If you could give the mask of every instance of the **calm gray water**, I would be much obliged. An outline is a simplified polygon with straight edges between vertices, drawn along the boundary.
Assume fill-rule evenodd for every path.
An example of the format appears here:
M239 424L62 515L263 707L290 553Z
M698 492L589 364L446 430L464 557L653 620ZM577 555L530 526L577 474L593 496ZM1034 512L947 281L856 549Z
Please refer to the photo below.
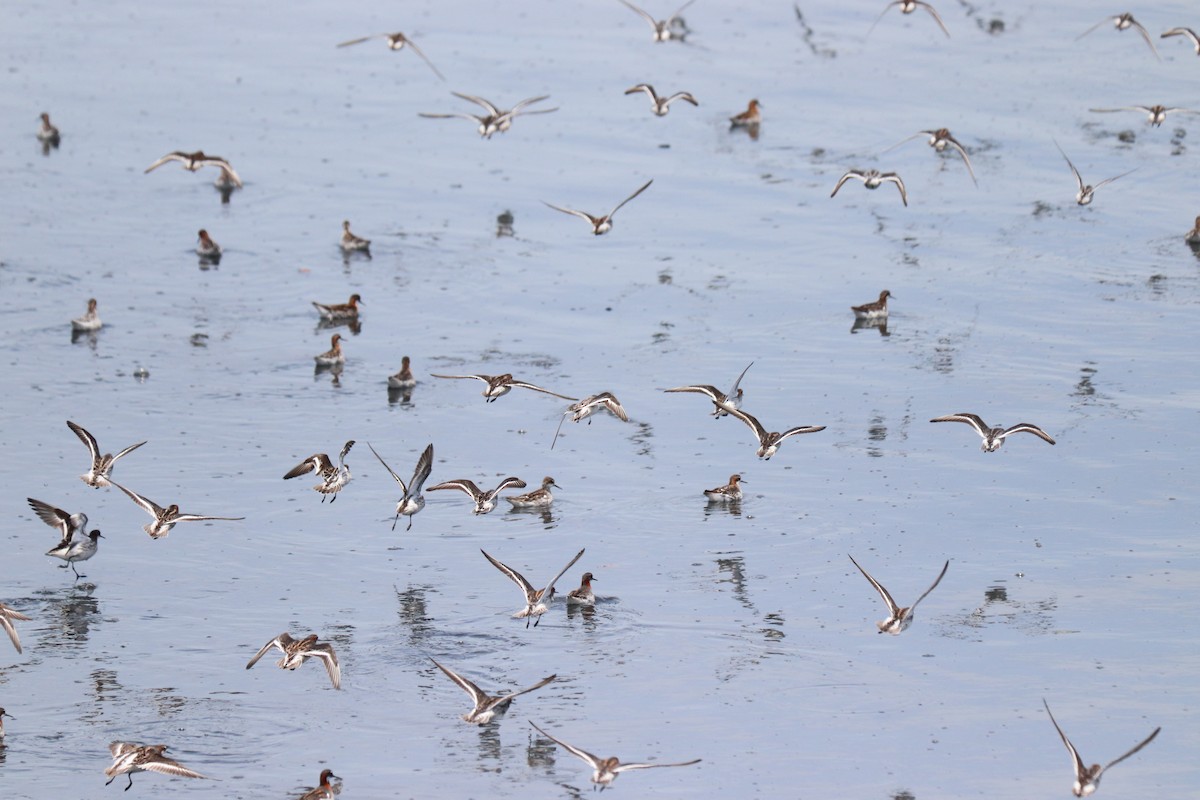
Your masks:
M1182 797L1195 792L1197 636L1190 625L1200 584L1195 463L1200 395L1191 327L1200 301L1200 262L1182 239L1197 212L1194 118L1178 114L1154 129L1139 114L1089 114L1088 107L1196 104L1200 58L1159 31L1200 21L1189 2L1133 10L1162 49L1159 63L1135 32L1104 28L1073 42L1106 11L1091 3L937 3L952 40L925 15L891 12L864 38L882 3L805 2L806 35L789 3L697 3L686 11L691 43L652 45L649 27L617 1L420 4L392 11L370 3L6 4L0 12L1 333L5 338L0 599L35 619L20 625L24 656L0 642L0 704L10 712L0 774L4 798L114 798L126 779L104 788L109 741L166 742L181 762L221 782L135 775L137 795L252 798L299 795L326 765L345 778L345 798L577 797L591 788L584 764L533 733L528 720L598 755L702 764L621 776L613 790L634 797L1068 798L1071 765L1041 705L1044 696L1086 760L1106 763L1162 725L1155 743L1104 777L1104 796ZM563 487L551 512L473 515L463 495L435 492L409 532L389 530L398 489L366 449L369 441L405 479L426 443L437 449L432 480L554 476ZM158 502L246 521L183 524L157 542L139 530L148 517L116 489L94 491L75 479L87 465L65 419L85 425L107 450L150 441L117 465L115 478ZM481 547L537 582L584 548L560 589L592 570L601 601L592 614L555 606L536 630L510 618L519 594L478 552ZM560 401L522 390L485 405L477 382L429 379L442 371L512 374L568 395L615 391L634 421L570 425L551 452ZM744 424L706 417L707 400L660 390L693 382L727 385L749 361L745 406L768 426L827 425L760 462ZM106 536L80 582L43 555L56 541L25 505L29 495L87 515ZM560 112L517 119L511 132L483 142L467 121L418 119L417 113L471 110L450 89L511 103L545 93ZM332 640L343 662L340 693L315 663L293 673L244 663L281 630ZM468 698L431 666L431 655L494 692L559 675L493 726L462 724ZM365 299L361 333L348 335L342 374L314 374L311 357L329 346L309 301L342 302L354 291ZM284 471L353 437L353 481L332 506ZM163 152L200 148L229 158L247 184L222 206L211 171L142 170ZM851 553L905 604L951 567L902 637L876 636L884 606L846 556ZM994 424L1039 423L1059 444L1019 435L990 455L966 425L929 425L930 417L971 410ZM918 139L882 154L910 132L944 125L969 148L980 184ZM652 177L603 238L539 201L603 212ZM831 189L849 167L899 170L910 193L906 210L892 187ZM661 119L623 89L641 80L698 97ZM850 307L885 289L895 293L888 329L851 331ZM444 84L411 52L337 41L400 28L448 75ZM1090 183L1137 168L1080 209L1056 140ZM735 509L707 508L700 491L743 474L749 496ZM421 381L407 402L389 399L384 383L409 354ZM371 259L344 259L335 244L344 218L373 242ZM767 117L757 142L724 126L754 96ZM105 328L73 342L68 321L96 296ZM201 226L226 248L218 268L202 269L191 249ZM61 147L44 155L33 134L43 109L63 131ZM497 238L495 217L511 209L516 236Z

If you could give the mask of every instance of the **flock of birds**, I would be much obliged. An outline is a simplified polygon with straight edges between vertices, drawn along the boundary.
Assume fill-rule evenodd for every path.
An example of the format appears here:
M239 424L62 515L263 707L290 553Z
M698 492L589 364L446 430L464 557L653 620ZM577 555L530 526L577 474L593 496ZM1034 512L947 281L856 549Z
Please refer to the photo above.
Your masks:
M93 489L114 486L152 517L143 529L153 538L165 537L179 521L238 521L245 518L182 513L177 504L161 505L111 479L115 463L147 443L140 441L113 454L104 452L90 432L70 420L66 423L88 449L91 465L80 478ZM725 392L708 383L666 388L667 393L698 393L710 399L713 416L738 418L752 431L758 457L768 461L789 437L823 431L825 426L803 425L772 432L743 408L743 383L751 362ZM487 404L518 387L568 401L551 444L552 449L567 416L578 423L603 410L624 423L631 419L617 397L608 390L579 399L503 374L434 374L433 379L481 381ZM87 531L88 517L31 497L27 500L36 516L59 533L59 542L46 553L83 578L76 566L96 556L100 530ZM487 490L468 478L450 479L429 487L427 491L454 490L468 496L476 515L490 513L502 498L518 509L550 506L557 483L549 475L530 493L502 496L505 490L528 488L524 480L511 476ZM334 689L341 689L341 668L333 646L312 633L297 639L285 630L266 643L245 665L248 670L273 648L282 654L277 667L293 671L312 658L323 663ZM110 781L126 774L130 789L134 772L149 771L179 777L206 777L166 756L167 746L117 741L109 745L114 764L104 771ZM530 97L506 109L481 97L455 92L454 96L477 106L480 113L420 113L423 118L463 118L473 122L484 139L509 131L516 117L552 113L558 108L534 108L549 96ZM556 584L584 555L583 549L541 586L529 582L521 573L481 550L485 559L519 588L524 605L513 614L535 628L557 595ZM461 716L466 723L486 725L505 712L514 698L540 689L557 678L552 674L523 689L491 696L449 667L431 658L432 664L471 697L472 708ZM352 479L347 457L356 442L347 440L335 460L325 453L314 453L283 475L284 480L312 474L320 481L312 488L332 503ZM412 520L425 506L424 488L433 468L433 443L423 450L407 483L370 444L370 450L400 488L392 529L403 515ZM700 758L678 763L625 763L614 757L600 758L557 737L531 722L538 733L588 764L596 787L605 788L623 771L697 764ZM931 585L909 606L900 606L880 583L850 555L851 561L882 599L889 615L877 623L878 633L899 634L911 625L916 607L938 586L950 567L948 559ZM245 184L227 159L198 152L173 151L151 163L146 174L174 161L192 173L209 166L219 170L215 183L224 195ZM1104 766L1085 764L1043 701L1048 716L1071 757L1075 773L1074 796L1087 796L1096 790L1103 772L1141 750L1159 734L1159 728L1123 755ZM954 413L930 421L967 423L981 438L983 452L995 452L1012 433L1028 433L1054 446L1056 440L1035 424L1021 423L1008 427L991 427L976 413ZM618 0L649 23L655 42L683 41L690 31L681 15L695 0L690 0L664 21L624 0ZM610 232L615 214L653 185L650 179L601 216L545 202L549 208L585 220L595 236ZM908 193L900 174L871 169L850 169L839 178L830 196L854 179L870 189L893 183L907 207ZM944 127L921 131L894 146L924 135L935 152L954 151L978 186L967 148ZM390 50L412 49L442 81L445 77L410 37L398 32L356 38L336 45L343 48L382 38ZM624 93L648 95L654 115L665 116L676 101L699 105L690 91L660 95L651 84L639 83ZM357 323L362 297L355 292L345 304L312 303L322 320L334 324ZM948 38L951 32L934 6L920 0L892 0L880 14L871 30L895 7L904 15L923 10ZM886 325L890 291L884 290L875 301L851 307L857 324ZM1080 39L1110 21L1117 31L1136 30L1157 58L1159 54L1148 31L1129 13L1107 17L1080 35ZM1155 105L1089 109L1095 113L1143 112L1152 126L1160 126L1168 114L1199 111ZM1062 148L1058 148L1077 182L1077 204L1091 204L1096 190L1129 174L1132 170L1088 185ZM742 475L732 474L727 484L702 491L711 503L735 502L742 498ZM762 122L761 103L753 98L745 111L730 118L730 129L747 129L755 138ZM0 602L0 622L19 654L23 649L15 623L31 620L19 611ZM341 334L334 333L329 350L313 357L318 369L338 367L345 362ZM593 573L584 572L579 587L566 594L567 605L594 606ZM341 790L331 769L320 773L318 786L303 795L303 800L329 799ZM88 301L86 313L70 322L76 332L94 332L102 327L95 298ZM344 252L369 254L371 241L354 234L345 220L339 245ZM417 382L406 355L400 371L386 379L390 390L411 391ZM195 251L202 259L219 260L223 250L202 228ZM58 146L61 135L44 112L36 136L45 146ZM1200 54L1200 39L1191 29L1178 27L1163 32L1162 38L1185 37ZM1185 237L1188 243L1200 245L1199 218ZM0 707L0 747L3 743L6 712Z

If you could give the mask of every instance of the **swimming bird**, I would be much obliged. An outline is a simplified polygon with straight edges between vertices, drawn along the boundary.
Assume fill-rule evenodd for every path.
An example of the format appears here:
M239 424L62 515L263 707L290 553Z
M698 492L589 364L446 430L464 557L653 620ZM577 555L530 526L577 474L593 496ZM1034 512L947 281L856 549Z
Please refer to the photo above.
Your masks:
M596 600L594 592L591 586L591 582L595 579L591 572L586 572L582 575L580 587L570 591L567 595L566 601L568 606L573 605L594 606Z
M1056 143L1059 150L1068 164L1077 182L1078 190L1075 198L1078 205L1083 206L1089 205L1094 200L1094 194L1099 188L1133 172L1136 168L1116 176L1101 181L1093 186L1085 184L1078 170L1062 150Z
M345 357L340 343L343 337L339 334L333 334L331 338L331 349L314 357L317 367L325 367L339 365L345 363Z
M706 394L714 404L714 410L711 415L718 419L739 407L743 397L743 391L740 387L741 380L754 362L750 362L735 381L728 393L724 393L709 385L694 385L677 387L665 390L663 392L692 392Z
M948 38L950 38L950 34L941 18L933 6L926 2L919 0L891 0L884 9L868 31L868 37L874 28L892 6L898 6L900 10L903 14L910 14L919 8L926 10L933 18Z
M521 101L510 109L504 110L482 97L453 92L454 96L476 104L485 109L486 113L482 115L462 113L435 114L422 112L418 115L425 118L461 118L473 120L478 124L478 132L482 138L490 139L495 133L502 133L509 130L513 120L518 116L556 112L558 108L547 109L525 110L527 106L548 99L548 95L533 97Z
M856 319L875 319L886 318L888 314L887 302L891 294L889 290L884 290L879 294L879 300L852 307L851 308L855 315Z
M489 491L483 491L472 481L468 479L458 479L444 482L429 488L429 491L456 489L468 495L474 503L473 513L477 515L486 514L493 510L496 504L496 499L500 492L508 488L525 488L527 484L518 477L506 477L497 487Z
M682 41L686 37L687 31L680 14L696 0L689 0L676 11L667 19L661 21L657 20L645 11L624 0L620 0L620 2L643 18L653 30L653 41L657 43L665 42L674 39Z
M852 556L848 556L852 562L881 596L889 611L889 617L876 623L880 634L885 633L897 635L909 627L914 617L915 607L938 585L948 569L948 559L945 563L943 569L933 583L910 607L902 608L897 605L888 591L854 560Z
M863 170L851 169L840 178L830 197L835 196L845 182L852 178L863 182L865 188L873 190L886 182L892 182L897 186L904 206L907 206L907 195L905 186L899 175L893 172L882 173L874 169Z
M761 104L757 99L750 99L747 110L734 116L730 117L730 128L747 127L757 127L761 122L762 117L760 112Z
M333 800L340 791L340 786L333 785L330 781L331 778L342 780L329 769L324 769L320 774L318 786L302 795L298 800Z
M530 628L530 617L536 617L534 628L540 623L540 616L548 611L549 606L554 598L556 581L581 558L586 549L581 549L565 567L541 589L536 589L519 573L491 556L481 548L481 552L489 562L514 582L523 591L526 606L513 614L514 619L526 618L526 628Z
M759 444L757 452L758 457L763 459L768 460L774 455L784 440L793 435L820 432L827 426L799 426L791 428L783 432L768 432L755 417L738 409L732 409L729 413L747 424L755 434Z
M205 229L198 230L198 242L194 252L203 259L218 260L222 254L222 248L213 240Z
M91 459L91 464L88 471L79 478L92 488L100 488L110 485L108 480L116 461L145 444L145 441L134 444L114 454L101 454L96 439L84 428L68 420L66 424L88 448Z
M536 508L550 506L554 499L549 487L561 488L552 477L547 476L542 479L541 487L528 493L515 496L507 496L503 498L510 503L514 509L519 508Z
M598 217L576 210L557 206L541 201L552 209L579 217L589 222L592 226L594 235L601 235L607 233L612 227L612 218L620 208L639 195L653 183L652 178L611 210L608 214Z
M1174 36L1184 36L1191 42L1197 55L1200 55L1200 37L1192 29L1184 27L1175 27L1161 34L1160 38L1166 38Z
M1185 242L1192 245L1200 245L1200 215L1195 220L1195 224L1194 228L1185 234Z
M932 419L931 422L961 422L971 425L983 440L981 448L984 452L992 452L998 450L1002 445L1005 438L1013 433L1022 432L1030 433L1053 445L1057 442L1038 426L1028 423L1021 423L1008 428L996 427L989 427L979 416L969 413L957 413Z
M1169 113L1176 113L1197 114L1199 111L1175 107L1166 107L1162 105L1144 106L1136 106L1113 108L1090 108L1089 111L1095 113L1114 113L1124 111L1140 111L1148 114L1148 123L1155 127L1160 127Z
M471 696L475 708L460 717L466 722L478 725L489 723L493 718L506 712L515 697L531 692L542 687L556 679L556 675L550 675L530 687L510 693L494 696L487 695L474 683L433 659L429 659L448 677Z
M323 304L313 301L312 305L317 309L321 318L328 320L349 320L358 318L358 305L362 300L360 295L356 293L351 295L347 303L343 304Z
M400 32L384 33L371 35L339 43L336 47L340 48L359 44L375 38L384 38L389 49L396 51L402 50L407 45L422 59L441 80L445 80L444 76L427 57L411 38Z
M228 161L218 156L208 156L202 151L187 153L180 151L174 151L160 158L147 168L143 173L148 173L165 164L172 161L179 161L184 169L194 172L205 166L212 166L220 168L233 182L235 186L239 188L243 187L243 182Z
M307 658L318 658L324 665L335 689L340 689L341 676L339 663L333 647L330 643L317 644L317 634L310 634L302 639L294 639L288 632L284 632L266 643L246 665L247 670L253 667L267 651L274 647L284 655L276 664L279 669L297 670Z
M570 405L561 418L552 443L552 450L567 416L572 416L573 421L577 423L586 417L591 425L591 415L602 409L609 411L612 415L624 422L630 421L628 415L619 401L611 392L604 392L590 396Z
M31 621L31 618L19 612L3 603L0 603L0 625L8 635L18 654L23 652L19 637L15 627L12 623L13 620L24 621ZM2 722L0 722L0 730L2 730ZM0 709L1 716L4 709Z
M243 521L245 517L210 516L181 513L178 505L172 504L164 508L110 479L110 483L122 491L141 508L153 517L153 521L142 527L153 539L166 537L175 524L186 521Z
M110 777L105 786L111 784L116 777L122 774L127 774L129 781L125 791L132 787L132 774L144 771L150 771L177 777L202 778L207 777L163 755L168 745L138 745L133 742L111 742L109 748L114 762L104 773Z
M371 243L370 240L360 237L351 232L350 227L350 222L347 220L343 220L343 232L340 239L340 248L345 252L359 252L368 251Z
M716 502L723 502L740 501L743 497L743 491L739 484L744 481L739 474L734 474L730 476L728 484L723 486L717 487L712 489L704 490L703 494L711 501Z
M1078 36L1075 41L1080 40L1107 22L1112 22L1117 31L1127 30L1132 27L1137 29L1139 33L1150 48L1159 61L1161 58L1147 30L1135 20L1131 13L1122 13L1122 14L1106 17Z
M402 365L400 370L387 378L388 389L409 389L414 388L417 382L413 373L410 367L410 359L407 355L402 358Z
M527 382L515 380L511 374L492 376L480 374L456 375L430 374L433 377L447 379L476 379L487 385L483 393L486 402L492 402L510 392L512 388L524 388L551 395L558 398L577 402L578 398L565 396Z
M407 485L386 463L368 442L368 447L393 478L401 489L402 495L396 506L396 516L393 523L393 532L400 516L404 515L409 517L409 522L407 530L411 530L414 515L423 509L426 501L422 494L422 488L429 476L432 468L433 448L432 442L427 446L419 458L410 481Z
M1102 767L1098 764L1094 764L1089 767L1085 765L1075 748L1057 723L1044 698L1043 703L1052 722L1062 741L1068 750L1072 760L1075 772L1075 780L1072 790L1075 797L1082 797L1090 795L1097 790L1102 773L1124 760L1137 753L1153 740L1162 729L1158 726L1148 737L1123 755Z
M82 316L71 321L73 331L94 331L99 330L102 326L102 322L96 311L97 305L97 300L93 298L88 300L87 309L86 313Z
M645 92L651 100L653 113L657 116L665 116L669 111L670 104L677 100L683 100L695 106L699 106L693 95L686 91L677 92L669 96L661 97L656 93L652 85L642 83L632 87L623 93L627 95L639 92Z
M702 759L695 759L687 762L671 763L623 763L615 756L603 759L579 748L569 744L549 734L531 721L530 724L540 733L586 763L593 771L591 780L602 790L610 786L620 773L633 770L663 767L678 767L687 766L699 763Z
M40 115L41 124L37 132L37 138L41 143L57 146L60 141L60 130L51 123L48 113L43 112Z
M928 145L939 153L944 152L948 146L959 154L968 170L969 174L976 186L978 185L977 179L965 148L951 133L947 128L938 128L940 129L923 130L901 141L883 152L887 152L904 143L920 136L929 136Z
M348 440L340 452L336 468L327 454L317 453L307 458L284 475L283 479L291 479L315 471L322 482L312 488L323 495L322 504L328 497L332 503L336 501L337 494L351 479L350 469L345 463L345 458L355 444L355 440Z
M5 736L3 717L7 716L11 719L16 719L12 715L8 714L4 708L0 708L0 747L2 747L2 743ZM18 652L20 652L20 648L18 646Z

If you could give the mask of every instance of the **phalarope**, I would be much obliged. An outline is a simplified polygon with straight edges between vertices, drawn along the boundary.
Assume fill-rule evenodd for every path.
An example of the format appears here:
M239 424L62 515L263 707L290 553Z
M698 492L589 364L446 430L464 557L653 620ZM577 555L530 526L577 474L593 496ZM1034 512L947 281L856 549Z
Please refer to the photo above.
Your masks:
M581 578L581 586L569 592L566 599L567 605L573 605L594 606L596 601L595 595L591 585L592 580L596 580L591 572L585 572Z
M611 210L608 214L598 217L577 210L556 206L543 201L544 204L553 209L561 212L579 217L589 222L592 226L594 235L601 235L607 233L612 227L612 218L619 209L646 190L653 182L652 178Z
M685 91L677 92L669 96L661 97L656 93L652 85L642 83L625 90L626 95L644 92L648 95L652 103L652 112L657 116L664 116L668 114L670 104L677 100L683 100L695 106L699 106L693 95Z
M948 569L948 560L933 583L910 607L902 608L897 605L888 591L865 570L858 563L853 557L849 556L852 562L877 591L889 609L889 617L876 623L880 634L885 633L896 635L907 629L911 625L917 605L938 585Z
M102 326L102 322L99 317L96 310L97 306L97 301L93 298L88 300L87 309L86 313L82 316L71 321L73 331L94 331L99 330Z
M1200 55L1200 37L1192 29L1184 27L1175 27L1161 34L1160 38L1166 38L1174 36L1184 36L1191 42L1197 55Z
M8 714L4 708L0 707L0 742L2 742L5 737L3 718L6 716L11 719L15 719L12 715ZM20 648L18 646L18 652L20 652Z
M590 417L597 412L604 409L623 422L629 422L629 416L615 395L610 392L603 392L585 398L569 406L561 418L552 443L553 449L566 417L570 415L576 424L587 417L590 425L592 421Z
M307 792L298 799L301 800L333 800L339 792L340 786L333 785L330 781L331 778L342 779L335 775L331 769L324 769L320 774L318 786Z
M410 367L410 359L407 355L402 358L402 365L400 370L396 373L388 377L387 384L389 389L409 389L414 388L417 382L413 373Z
M105 785L111 784L116 777L122 774L127 774L129 781L125 791L132 787L132 774L144 771L150 771L177 777L202 778L207 777L163 755L168 745L139 745L133 742L112 742L109 747L114 763L104 771L109 778Z
M855 315L856 319L875 319L886 318L888 314L887 302L891 294L889 290L884 290L879 294L879 300L852 307L851 308Z
M755 417L738 409L732 409L729 413L747 424L755 434L759 444L757 456L768 461L776 452L784 440L793 435L820 432L827 426L799 426L791 428L783 432L768 432Z
M653 31L653 41L657 43L667 42L673 39L683 41L687 33L686 26L679 24L683 22L680 14L696 0L689 0L676 11L667 19L661 21L657 20L645 11L624 0L620 0L620 2L643 18L650 26Z
M48 113L43 112L40 115L41 124L37 132L37 139L44 144L56 145L60 140L60 133L57 127L51 124Z
M425 499L422 494L422 488L429 476L432 468L433 448L432 442L427 446L419 458L410 481L407 485L386 463L368 442L368 446L402 490L402 495L396 506L396 516L393 523L393 532L400 516L404 515L409 517L409 523L406 530L411 530L414 515L422 510L425 506Z
M317 367L323 367L339 365L345 363L345 357L340 343L343 337L339 334L333 334L331 338L331 349L314 357Z
M347 220L343 220L343 232L340 239L340 246L343 251L348 253L353 252L369 251L371 240L360 237L351 232L350 227L350 222Z
M1185 234L1185 242L1194 245L1200 245L1200 215L1195 220L1195 224L1194 228Z
M337 494L351 479L350 469L345 463L345 458L355 444L355 440L348 440L340 452L336 468L326 453L317 453L307 458L284 475L283 479L291 479L315 471L322 482L312 488L323 495L322 504L328 496L331 503L336 501Z
M1068 164L1077 182L1078 190L1075 198L1078 205L1083 206L1089 205L1093 201L1095 192L1100 188L1133 172L1136 168L1116 176L1101 181L1093 186L1085 184L1078 170L1062 150L1056 143L1059 150Z
M205 166L214 166L220 168L225 176L232 180L234 185L239 188L243 187L243 182L228 161L218 156L209 156L201 151L190 153L179 151L174 151L160 158L147 168L143 173L148 173L168 162L179 161L184 169L194 172Z
M478 132L482 138L490 139L494 134L506 132L511 126L512 122L517 116L557 112L557 108L524 111L526 106L548 99L548 95L539 96L522 100L509 110L502 110L487 100L481 97L452 92L454 96L467 100L483 107L487 113L483 115L460 113L439 114L422 112L418 115L425 118L460 118L474 120L478 125Z
M123 449L114 455L110 454L101 454L96 439L84 428L68 420L66 424L88 448L91 459L91 464L88 471L79 478L92 488L101 488L109 485L108 479L117 460L147 443L146 441L140 442Z
M1122 13L1122 14L1106 17L1076 37L1075 41L1078 41L1097 29L1107 22L1112 22L1117 31L1127 30L1132 27L1137 29L1139 33L1155 55L1157 59L1162 60L1147 30L1135 20L1131 13Z
M526 604L524 608L514 613L513 618L526 618L526 628L530 627L530 617L537 617L532 626L536 627L540 621L540 616L547 612L555 593L555 585L558 579L580 559L586 550L582 549L542 589L536 589L519 573L491 556L481 548L481 552L489 562L516 584L524 594Z
M886 182L892 182L897 186L904 206L907 206L907 195L905 186L899 175L893 172L882 173L874 169L863 170L851 169L844 174L839 180L830 196L831 198L835 196L846 181L852 178L863 182L865 188L873 190Z
M492 376L480 374L460 375L453 375L431 374L432 377L447 379L473 379L481 381L487 385L483 393L486 402L492 402L511 391L515 387L528 389L570 401L577 401L578 398L568 397L524 381L515 380L511 374L506 373L498 376Z
M740 383L746 373L754 362L750 362L735 381L728 393L722 393L713 386L709 385L694 385L671 388L663 392L692 392L706 394L714 404L714 410L711 415L719 419L740 406L743 396L743 391L740 387Z
M541 487L525 494L503 497L515 508L537 508L551 505L554 499L549 487L561 488L555 481L553 477L545 476L541 483Z
M19 637L15 627L12 623L12 620L25 621L31 621L31 618L19 612L3 603L0 603L0 625L8 635L18 654L23 652ZM2 730L2 723L0 723L0 730ZM0 709L1 715L4 709Z
M1110 108L1090 108L1089 111L1095 113L1113 113L1125 111L1140 111L1148 114L1148 123L1155 127L1160 127L1170 113L1198 114L1200 111L1176 107L1166 107L1162 105L1144 106L1137 106Z
M915 138L922 136L929 136L928 145L933 148L936 152L941 153L945 151L948 146L959 154L968 170L969 174L976 186L979 186L965 147L955 139L947 127L929 130L923 130L901 141L884 152L887 152Z
M74 566L75 562L88 560L97 552L97 538L103 538L99 530L86 531L88 517L81 512L72 514L37 499L27 498L28 505L42 521L60 532L60 542L45 554L64 560L63 568L70 566L77 579L87 576L78 573Z
M734 474L730 476L728 484L723 486L717 487L712 489L704 490L703 494L711 501L718 502L723 502L740 501L743 497L743 491L739 484L744 481L739 474Z
M347 303L343 304L323 304L313 301L312 305L317 309L321 318L328 320L342 320L357 319L359 311L357 306L362 300L360 295L356 293L351 295Z
M970 413L957 413L932 419L931 422L961 422L971 425L983 440L981 448L984 452L992 452L998 450L1002 445L1005 438L1013 433L1022 432L1030 433L1053 445L1057 442L1037 426L1029 423L1021 423L1008 428L996 427L990 427L977 415Z
M478 725L489 723L493 718L506 712L515 697L534 691L555 680L557 676L551 675L527 688L506 694L491 696L482 691L476 684L458 674L434 659L429 659L448 677L471 696L475 708L460 717L466 722Z
M359 44L377 38L384 38L389 49L396 51L402 50L407 45L422 59L441 80L445 81L445 77L432 63L411 38L400 32L384 33L371 35L339 43L336 47L340 48Z
M110 483L122 491L141 508L153 517L153 521L142 527L153 539L166 537L175 524L186 521L241 521L246 517L231 517L188 514L181 513L178 505L172 504L164 508L142 496L128 489L110 478Z
M623 763L615 756L602 759L588 752L567 743L549 734L531 721L530 724L540 733L589 765L593 772L591 780L602 790L610 786L620 773L633 770L663 767L679 767L692 765L700 762L701 758L677 763Z
M1045 700L1043 699L1044 706L1056 730L1070 754L1075 772L1075 780L1072 790L1075 797L1083 797L1091 794L1097 790L1102 773L1124 760L1137 753L1153 740L1162 729L1158 726L1148 737L1123 755L1102 767L1098 764L1094 764L1089 767L1085 765L1075 748L1057 723Z
M950 34L941 18L933 6L926 2L919 0L893 0L888 4L877 18L868 31L868 36L891 7L898 6L900 10L903 14L911 14L918 8L922 8L930 14L947 37L950 38Z
M74 566L75 562L88 560L97 553L98 545L97 538L104 538L99 530L93 530L85 536L73 539L64 539L56 546L47 552L46 555L62 559L68 563L62 567L70 566L77 579L87 577L86 575L80 574Z
M205 229L198 230L198 242L195 250L196 254L203 259L218 260L222 254L222 248L213 240Z
M473 513L477 515L486 514L493 510L496 505L496 499L500 492L508 488L525 488L527 484L519 478L510 476L501 481L499 485L490 491L483 491L472 481L468 479L458 479L444 482L429 488L429 491L456 489L461 491L468 495L474 503Z
M742 127L755 127L759 125L762 119L760 110L761 106L760 102L756 99L750 99L747 110L729 118L731 129Z
M246 665L247 670L253 667L267 651L274 647L283 653L283 657L275 665L281 669L296 670L309 658L316 658L323 662L335 690L340 688L341 673L337 656L331 644L327 643L317 644L317 634L310 634L300 640L294 639L288 632L284 632L266 643Z

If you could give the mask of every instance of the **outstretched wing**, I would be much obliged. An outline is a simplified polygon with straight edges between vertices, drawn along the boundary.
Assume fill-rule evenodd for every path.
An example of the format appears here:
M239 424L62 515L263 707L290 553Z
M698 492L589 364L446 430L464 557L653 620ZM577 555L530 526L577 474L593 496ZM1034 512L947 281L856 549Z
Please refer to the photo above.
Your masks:
M900 609L893 599L889 592L864 569L858 563L853 557L848 555L849 558L880 595L889 609L891 615L896 616Z
M541 734L588 764L594 770L598 768L601 763L601 759L588 752L567 743L546 732L530 720L530 724Z
M687 762L669 763L631 763L621 764L611 770L615 773L620 773L626 771L641 769L663 767L678 767L692 765L700 762L702 759L695 759Z
M489 699L487 695L475 684L469 680L464 678L450 669L430 657L430 660L450 679L470 695L474 704L479 707Z
M931 586L909 607L909 615L911 616L918 604L929 594L936 588L948 570L949 561L947 560L942 570Z
M958 413L935 418L930 420L930 422L961 422L971 425L981 437L986 437L989 431L989 429L985 422L977 415L969 413Z
M247 670L251 668L273 647L277 648L286 655L286 646L294 641L289 634L285 632L267 642L246 665Z
M504 574L518 586L525 594L527 598L536 594L536 591L522 575L506 565L500 562L481 549L481 552L489 562Z
M561 207L542 201L544 205L561 212L579 217L587 221L594 226L599 225L600 219L584 212L572 209Z
M618 204L607 216L610 218L621 208L626 204L646 190L653 182L653 178L639 188L632 194Z
M408 489L403 481L386 463L369 442L368 441L368 446L371 451L388 472L395 481L400 487L404 495L408 495Z
M558 574L547 583L543 590L541 599L548 606L554 594L554 587L556 583L562 576L568 570L581 558L586 549L581 549L566 566L563 567Z

